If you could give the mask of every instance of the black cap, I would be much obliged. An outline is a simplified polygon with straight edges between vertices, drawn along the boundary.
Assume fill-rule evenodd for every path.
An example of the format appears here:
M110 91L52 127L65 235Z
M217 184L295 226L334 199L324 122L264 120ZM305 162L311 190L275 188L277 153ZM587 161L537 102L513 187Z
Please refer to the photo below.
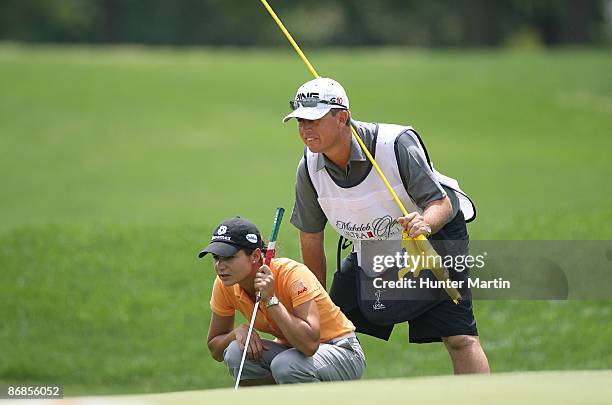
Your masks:
M238 217L234 217L219 224L216 228L211 238L211 243L198 254L199 259L210 253L224 257L230 257L237 253L241 248L254 249L258 248L263 249L263 242L259 231L255 225L248 220Z

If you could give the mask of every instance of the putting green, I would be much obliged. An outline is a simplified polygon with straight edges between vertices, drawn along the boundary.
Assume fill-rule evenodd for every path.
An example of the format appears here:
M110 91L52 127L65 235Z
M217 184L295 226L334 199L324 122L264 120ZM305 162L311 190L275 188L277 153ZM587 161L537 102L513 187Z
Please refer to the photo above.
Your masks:
M73 403L107 402L122 403L183 403L190 402L204 404L288 404L292 405L320 403L333 404L378 404L417 403L431 405L442 404L446 405L477 404L579 404L609 404L612 397L612 370L599 371L564 371L509 373L503 373L484 376L444 376L380 380L366 380L342 383L306 384L285 386L243 388L235 392L232 388L143 395L70 398Z

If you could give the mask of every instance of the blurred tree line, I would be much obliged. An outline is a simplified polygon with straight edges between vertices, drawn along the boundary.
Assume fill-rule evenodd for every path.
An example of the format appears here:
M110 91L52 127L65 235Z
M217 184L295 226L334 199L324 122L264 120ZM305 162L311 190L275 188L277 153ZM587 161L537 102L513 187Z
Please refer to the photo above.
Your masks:
M433 47L522 45L609 44L612 1L608 0L300 0L287 1L269 0L298 41L307 45L405 45ZM175 45L223 45L227 46L284 45L284 39L258 0L0 0L0 40L33 42L126 43Z

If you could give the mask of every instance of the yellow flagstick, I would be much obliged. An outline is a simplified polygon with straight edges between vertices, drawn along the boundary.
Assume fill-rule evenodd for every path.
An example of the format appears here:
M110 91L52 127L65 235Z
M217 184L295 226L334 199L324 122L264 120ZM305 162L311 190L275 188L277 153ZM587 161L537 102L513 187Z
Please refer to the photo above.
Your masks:
M263 5L277 24L281 30L288 40L314 77L315 78L319 78L318 74L303 52L301 50L298 45L275 12L267 2L266 0L260 0Z
M266 0L260 0L261 2L270 14L281 30L307 67L314 77L315 78L320 77L314 68L284 25ZM358 134L352 126L353 135L354 135L369 160L376 170L405 217L408 213L403 204L389 183L385 176L365 145ZM421 236L422 240L427 238Z
M320 77L314 68L284 25L283 23L271 7L266 0L259 0L269 13L301 59L315 78ZM388 181L386 177L353 126L351 126L352 132L366 156L373 166L398 206L402 212L403 216L407 216L408 212ZM426 238L422 234L415 238L410 237L408 231L404 229L401 237L405 241L413 240L412 241L426 242L422 243L414 244L422 254L433 249ZM452 293L447 291L456 304L460 295L456 290ZM412 274L418 277L418 270ZM438 278L438 275L435 270L434 273Z

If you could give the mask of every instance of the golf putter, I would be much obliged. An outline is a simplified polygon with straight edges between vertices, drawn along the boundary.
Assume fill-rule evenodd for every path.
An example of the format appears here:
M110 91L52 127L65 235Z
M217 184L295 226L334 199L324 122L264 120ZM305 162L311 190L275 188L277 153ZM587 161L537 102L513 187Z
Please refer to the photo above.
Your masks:
M281 207L276 209L276 211L271 234L265 256L264 263L265 265L269 266L275 255L275 246L283 215L285 210ZM244 348L238 373L236 379L234 388L238 389L244 364L250 341L259 305L261 298L259 290L256 294L255 304L251 318Z

